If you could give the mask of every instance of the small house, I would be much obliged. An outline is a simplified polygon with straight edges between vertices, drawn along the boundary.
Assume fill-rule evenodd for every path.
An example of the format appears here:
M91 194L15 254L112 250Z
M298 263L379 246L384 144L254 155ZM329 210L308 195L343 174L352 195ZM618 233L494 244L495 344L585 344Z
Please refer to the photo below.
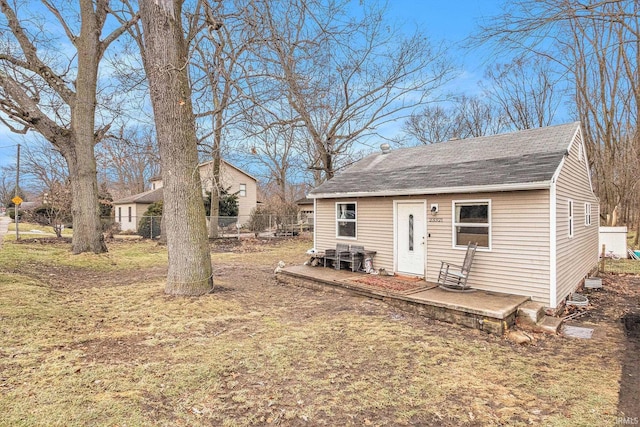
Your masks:
M527 296L554 309L573 292L597 265L599 203L593 191L580 122L568 124L394 150L387 149L364 158L310 192L309 197L313 199L315 220L314 247L319 250L334 248L337 243L359 244L375 252L374 267L398 274L421 277L430 282L437 282L441 261L462 264L468 243L477 243L478 247L467 283L475 289Z
M120 224L121 231L131 231L136 232L140 221L150 205L159 201L163 200L163 192L162 188L154 188L154 189L141 193L130 196L114 201L113 205L115 213L115 221Z
M222 160L220 167L220 186L230 194L236 194L238 198L238 222L242 224L248 221L251 212L257 205L257 179L246 172L228 162ZM163 194L163 185L161 177L155 177L150 180L152 189L148 191L120 199L113 202L115 213L115 219L120 225L122 231L136 231L140 220L150 204L162 200ZM203 196L214 187L212 168L213 162L209 161L198 165L203 189Z

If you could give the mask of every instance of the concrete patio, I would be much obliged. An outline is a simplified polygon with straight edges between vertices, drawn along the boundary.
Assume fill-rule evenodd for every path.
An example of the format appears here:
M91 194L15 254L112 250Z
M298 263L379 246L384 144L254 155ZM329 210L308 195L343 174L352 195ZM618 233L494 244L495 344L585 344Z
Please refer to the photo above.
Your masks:
M529 297L476 290L469 292L452 292L438 288L437 284L416 279L398 276L374 276L359 272L303 265L282 268L276 275L279 282L320 290L329 290L360 295L371 298L380 299L400 309L416 313L434 319L462 325L495 334L502 334L515 323L518 307L528 301Z

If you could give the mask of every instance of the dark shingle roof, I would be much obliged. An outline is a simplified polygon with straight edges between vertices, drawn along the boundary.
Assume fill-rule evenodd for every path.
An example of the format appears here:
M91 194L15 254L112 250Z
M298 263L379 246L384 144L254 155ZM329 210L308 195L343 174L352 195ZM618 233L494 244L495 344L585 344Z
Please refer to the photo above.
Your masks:
M160 189L150 190L120 199L112 202L115 204L129 204L133 203L148 204L154 203L163 200L163 188L158 188Z
M334 195L373 193L415 194L415 189L423 192L486 186L492 187L550 182L579 127L579 122L498 135L451 141L435 144L395 150L386 154L378 153L372 154L357 162L340 174L309 192L312 197L330 197Z

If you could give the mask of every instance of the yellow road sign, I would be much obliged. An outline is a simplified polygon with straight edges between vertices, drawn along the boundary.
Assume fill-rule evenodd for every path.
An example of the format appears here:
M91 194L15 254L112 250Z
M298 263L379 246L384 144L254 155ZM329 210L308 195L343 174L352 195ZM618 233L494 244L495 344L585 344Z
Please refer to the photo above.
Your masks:
M16 205L20 205L23 201L22 197L16 196L10 200Z

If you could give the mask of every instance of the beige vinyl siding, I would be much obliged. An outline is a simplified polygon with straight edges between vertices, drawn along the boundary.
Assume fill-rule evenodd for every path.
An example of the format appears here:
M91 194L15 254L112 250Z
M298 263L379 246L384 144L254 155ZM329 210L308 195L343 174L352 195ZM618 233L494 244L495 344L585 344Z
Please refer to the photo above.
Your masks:
M229 164L225 162L221 162L221 182L224 189L229 188L229 193L235 193L240 191L240 184L246 184L246 196L242 197L238 196L238 206L239 210L238 214L240 223L243 223L247 221L251 212L257 205L257 183L255 179ZM208 162L200 166L200 172L203 189L203 193L210 191L213 186L212 181L212 162Z
M235 193L240 190L240 184L246 184L246 196L242 197L238 196L238 202L240 222L243 223L247 221L252 209L256 208L257 202L257 185L255 179L243 173L236 168L225 165L222 170L222 175L223 183L231 187L230 192Z
M598 201L592 191L589 180L586 156L584 152L580 161L579 154L581 143L578 135L573 143L561 169L556 185L556 227L557 233L556 292L558 304L571 293L597 264L598 260L598 240L599 206ZM574 236L569 238L568 211L568 199L573 200ZM585 203L591 203L591 226L585 226Z
M460 194L428 197L428 204L439 203L439 212L437 216L428 215L427 232L430 236L427 240L427 280L431 282L437 281L441 261L461 264L466 253L466 248L453 248L453 201L490 201L490 229L491 249L479 249L476 253L468 281L469 285L478 289L529 296L534 300L544 303L549 303L549 242L549 190L515 192ZM433 222L437 218L443 222Z
M389 272L393 271L393 198L379 197L377 198L340 199L318 199L316 209L316 249L321 250L335 247L336 243L356 244L362 245L368 250L378 251L374 259L374 268L384 268ZM336 202L353 202L357 202L356 239L336 237Z
M491 251L478 251L469 278L469 284L479 289L530 296L535 300L549 304L549 258L550 254L549 221L549 190L511 192L401 197L382 197L339 199L318 199L316 207L316 248L322 250L335 247L336 242L364 245L366 249L377 251L374 261L374 267L394 271L394 201L418 200L426 202L427 211L433 202L439 204L439 212L435 217L427 212L426 267L426 279L432 283L437 280L441 260L461 264L465 254L465 249L453 248L452 201L477 200L491 200ZM335 202L357 202L357 239L340 239L335 236Z

